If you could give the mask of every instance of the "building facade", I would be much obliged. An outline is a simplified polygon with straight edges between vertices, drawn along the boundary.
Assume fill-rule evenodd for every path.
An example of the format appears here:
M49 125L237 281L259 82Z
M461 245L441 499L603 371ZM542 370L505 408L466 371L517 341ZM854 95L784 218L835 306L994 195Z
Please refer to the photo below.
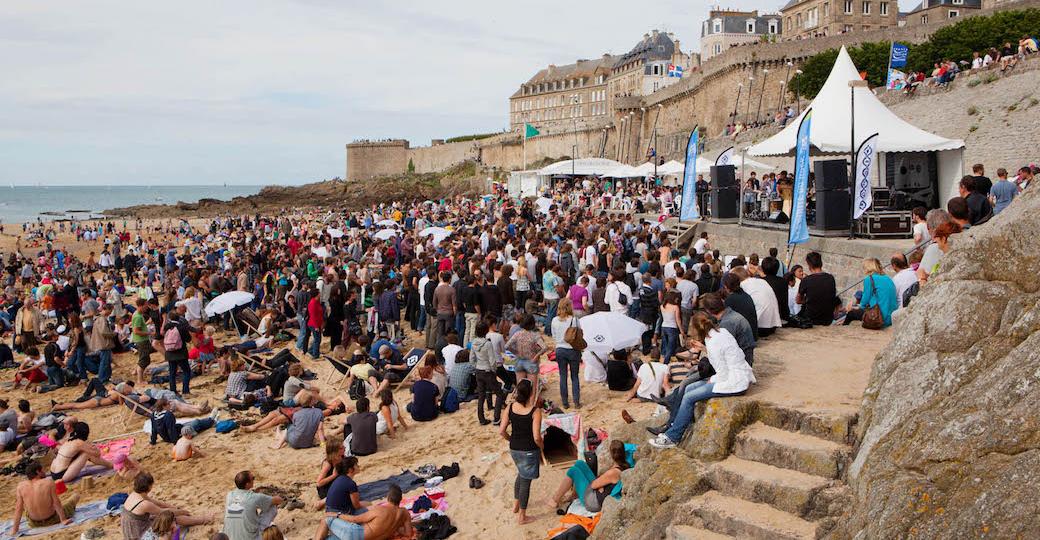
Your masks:
M804 39L863 31L876 30L899 26L899 9L897 0L791 0L780 10L783 21L783 40Z
M916 26L925 25L949 19L954 19L982 9L982 0L922 0L924 1L907 14L906 21L907 26Z
M722 53L731 47L743 44L756 42L766 39L778 39L782 31L782 20L780 14L771 14L759 15L758 11L744 11L722 10L710 10L708 19L702 22L701 43L701 60L707 60Z
M610 116L607 101L607 81L617 57L605 53L601 58L593 60L580 59L576 63L561 66L551 65L541 70L523 84L510 98L510 130L515 131L521 130L526 122L536 126L539 130L570 129L579 123L583 127L605 123Z
M618 57L613 65L607 82L608 108L613 109L614 99L619 97L644 96L680 81L685 73L691 69L690 56L681 51L679 40L672 34L654 30L649 33L627 53Z

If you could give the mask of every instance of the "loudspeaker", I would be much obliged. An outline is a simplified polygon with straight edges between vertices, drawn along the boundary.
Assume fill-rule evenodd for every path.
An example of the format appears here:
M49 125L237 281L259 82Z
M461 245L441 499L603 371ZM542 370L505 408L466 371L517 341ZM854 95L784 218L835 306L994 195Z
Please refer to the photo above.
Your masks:
M816 192L816 219L814 228L822 230L848 230L850 223L850 194L846 191L835 190L831 191L825 190Z
M815 181L815 190L818 191L848 189L849 185L848 178L847 161L843 160L832 160L816 161L814 165Z
M737 219L739 211L739 192L737 189L730 188L726 189L711 189L711 215L713 220Z
M731 165L717 166L712 165L710 169L711 187L714 189L737 188L739 187L736 180L735 173L735 166Z

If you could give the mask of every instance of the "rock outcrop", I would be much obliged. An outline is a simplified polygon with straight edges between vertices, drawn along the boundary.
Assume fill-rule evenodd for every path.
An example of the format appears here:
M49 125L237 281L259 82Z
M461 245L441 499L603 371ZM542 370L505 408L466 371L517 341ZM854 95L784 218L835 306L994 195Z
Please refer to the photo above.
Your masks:
M921 292L898 323L893 340L875 361L858 428L858 451L847 478L857 499L842 532L852 538L1040 538L1040 389L1040 190L1034 186L991 222L953 237L953 249L943 260L939 274Z

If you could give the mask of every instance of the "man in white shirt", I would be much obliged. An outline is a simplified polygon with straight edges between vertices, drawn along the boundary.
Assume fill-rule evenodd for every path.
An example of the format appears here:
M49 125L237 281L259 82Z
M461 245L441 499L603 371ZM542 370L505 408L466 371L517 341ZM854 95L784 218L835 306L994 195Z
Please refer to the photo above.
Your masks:
M898 310L904 306L902 300L905 292L912 285L917 282L917 276L909 266L907 259L902 253L895 253L891 258L890 262L896 273L892 278L896 289L896 296L898 303Z
M685 274L677 275L676 289L680 292L681 297L680 308L683 328L689 328L689 323L695 308L695 304L699 294L699 289L694 281L696 278L696 271L691 269L686 271Z
M630 288L624 281L625 275L623 270L616 269L609 274L608 279L609 283L606 285L605 300L611 312L625 314L627 313L628 307L632 300L632 292Z
M702 255L706 252L711 249L710 245L708 241L708 232L702 232L699 239L695 242L694 247L697 254Z
M783 325L779 312L778 300L770 285L763 279L749 276L746 269L742 267L730 269L730 274L736 275L742 279L740 286L752 299L755 307L757 318L758 334L761 338L772 334L775 329Z

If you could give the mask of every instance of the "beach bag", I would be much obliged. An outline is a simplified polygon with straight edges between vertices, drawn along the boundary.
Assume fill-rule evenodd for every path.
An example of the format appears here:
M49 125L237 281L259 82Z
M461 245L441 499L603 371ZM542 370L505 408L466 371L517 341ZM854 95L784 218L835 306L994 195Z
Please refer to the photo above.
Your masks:
M884 319L879 304L875 303L876 304L865 309L863 314L862 323L862 327L866 329L879 330L883 328L884 324ZM872 298L877 302L877 293L873 278L871 276L870 281L872 292Z
M234 420L227 419L229 420L222 420L216 423L215 428L216 433L227 433L233 431L239 427L238 423Z
M128 494L123 492L118 492L108 497L106 504L106 509L111 512L112 511L117 511L125 502L128 498Z
M588 345L584 338L583 329L574 324L567 328L564 335L564 341L574 349L579 352L584 351Z
M361 398L366 396L367 392L365 381L359 378L354 378L348 389L348 395L350 399L356 401Z
M459 396L454 388L448 388L445 393L443 400L442 398L441 409L443 413L453 413L459 411Z
M181 349L183 346L183 342L179 331L176 326L170 326L164 334L162 342L165 351L175 351Z

